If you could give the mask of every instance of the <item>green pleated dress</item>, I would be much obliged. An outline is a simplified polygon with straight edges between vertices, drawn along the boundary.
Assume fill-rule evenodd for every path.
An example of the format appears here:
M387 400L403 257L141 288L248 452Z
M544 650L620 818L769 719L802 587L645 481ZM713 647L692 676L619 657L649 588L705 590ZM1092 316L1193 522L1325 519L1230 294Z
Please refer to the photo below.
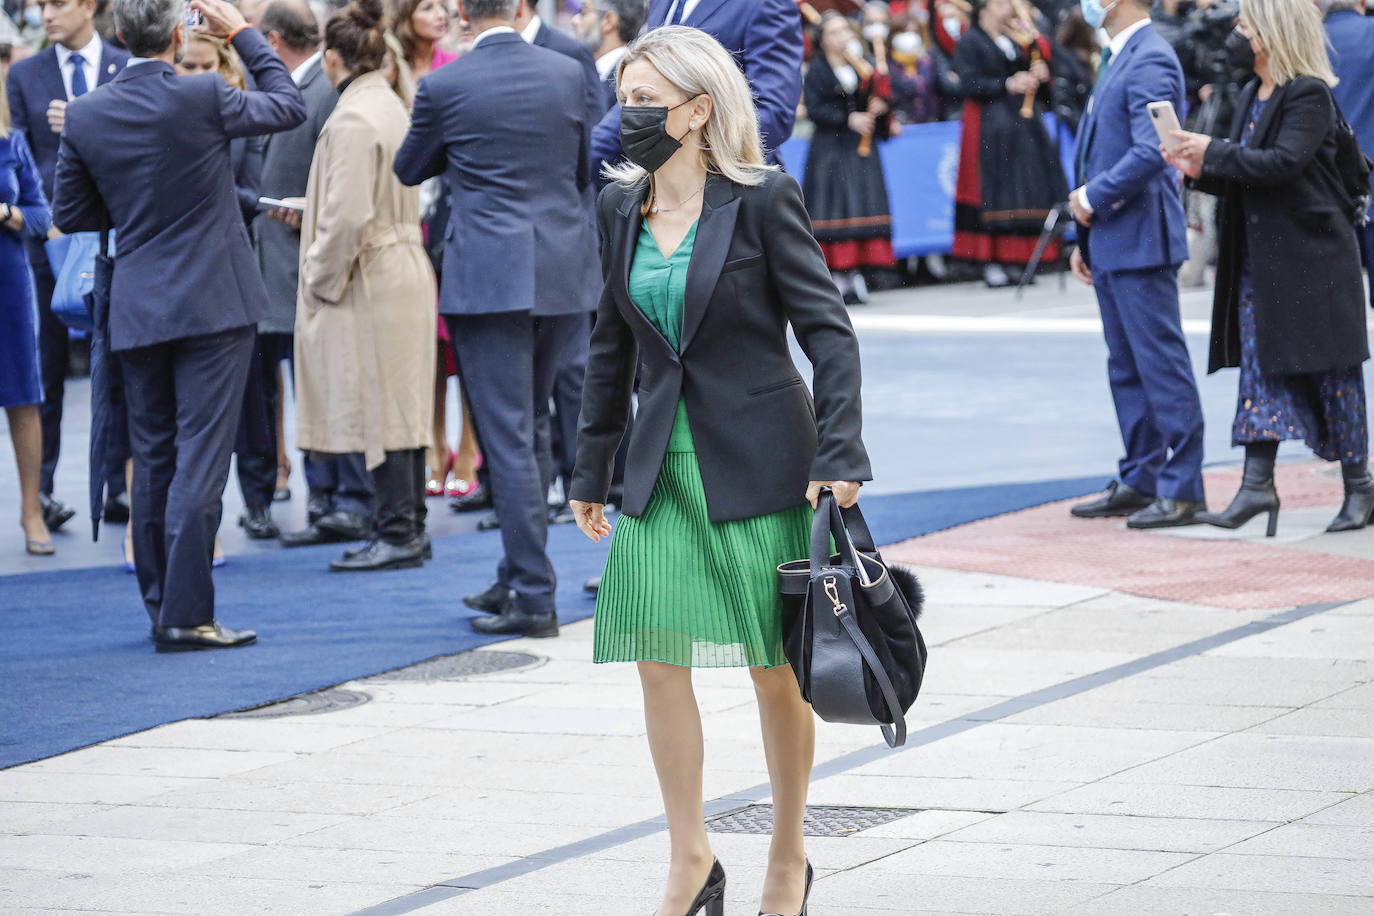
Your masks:
M690 667L775 666L787 663L782 649L781 606L777 588L777 565L807 556L812 512L807 504L764 516L713 524L709 515L684 401L680 399L666 454L644 515L637 518L622 515L616 523L594 615L594 662L621 662L649 660ZM680 348L685 282L696 234L695 224L672 256L664 258L646 223L639 237L629 279L629 296L675 349Z

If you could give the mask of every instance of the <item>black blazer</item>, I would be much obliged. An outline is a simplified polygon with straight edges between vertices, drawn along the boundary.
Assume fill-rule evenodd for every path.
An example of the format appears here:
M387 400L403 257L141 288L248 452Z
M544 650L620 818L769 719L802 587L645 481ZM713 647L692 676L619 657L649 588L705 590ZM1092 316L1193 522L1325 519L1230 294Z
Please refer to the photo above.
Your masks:
M1239 144L1259 83L1255 80L1241 92L1229 139L1210 142L1197 189L1220 196L1219 262L1215 292L1209 372L1240 365L1238 314L1241 273L1247 247L1253 282L1257 354L1261 371L1267 374L1315 373L1357 365L1369 357L1360 256L1355 227L1346 211L1335 161L1334 108L1329 90L1318 78L1300 77L1276 89L1266 105L1247 148Z
M611 184L599 195L598 210L605 287L600 302L586 375L571 498L592 503L606 502L616 453L628 424L635 373L640 372L639 406L626 459L624 513L636 517L645 512L663 460L680 396L684 395L711 520L718 522L764 515L801 504L809 480L872 480L868 456L862 442L859 349L849 318L812 233L797 181L782 172L770 172L758 187L741 186L715 175L709 176L686 282L681 352L676 352L629 297L628 278L642 223L640 210L647 190ZM789 323L814 368L814 402L791 358L786 330Z

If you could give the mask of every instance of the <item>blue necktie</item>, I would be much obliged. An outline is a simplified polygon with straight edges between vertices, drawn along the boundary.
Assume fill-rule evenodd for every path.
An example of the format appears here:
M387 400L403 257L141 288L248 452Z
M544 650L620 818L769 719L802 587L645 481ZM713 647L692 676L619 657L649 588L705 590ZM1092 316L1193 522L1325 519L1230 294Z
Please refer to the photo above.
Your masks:
M89 90L84 69L84 59L81 54L75 53L68 59L73 69L71 80L71 97L75 99L85 94Z

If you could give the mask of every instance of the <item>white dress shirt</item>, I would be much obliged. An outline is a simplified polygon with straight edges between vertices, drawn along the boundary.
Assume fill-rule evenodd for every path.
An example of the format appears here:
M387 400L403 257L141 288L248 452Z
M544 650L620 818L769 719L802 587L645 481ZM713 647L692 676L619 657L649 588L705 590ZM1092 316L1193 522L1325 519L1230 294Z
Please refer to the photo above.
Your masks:
M1111 38L1108 45L1111 55L1108 65L1109 70L1113 62L1123 51L1127 43L1138 31L1151 24L1151 19L1147 17L1123 29ZM1090 201L1085 184L1077 190L1077 199L1080 206L1089 214L1094 213L1094 208ZM1089 111L1093 102L1090 97L1089 104Z
M622 45L611 50L597 58L595 62L599 77L604 81L609 78L627 51L627 46Z
M677 23L686 25L701 0L674 0L664 20L665 24L672 22L675 10L681 3L683 11Z
M533 44L536 36L543 22L538 15L534 15L521 33L521 37L529 44Z
M75 51L60 44L55 46L59 68L61 73L67 100L72 99L72 67L69 62L74 53L81 53L84 62L83 68L86 79L87 91L93 90L97 87L101 61L102 41L98 33L93 33L92 39L86 46Z
M314 53L290 73L294 83L298 86L301 85L302 80L311 67L322 58L323 50Z
M505 33L512 34L516 34L515 29L508 26L497 26L484 31L475 37L470 50L475 48L487 37Z

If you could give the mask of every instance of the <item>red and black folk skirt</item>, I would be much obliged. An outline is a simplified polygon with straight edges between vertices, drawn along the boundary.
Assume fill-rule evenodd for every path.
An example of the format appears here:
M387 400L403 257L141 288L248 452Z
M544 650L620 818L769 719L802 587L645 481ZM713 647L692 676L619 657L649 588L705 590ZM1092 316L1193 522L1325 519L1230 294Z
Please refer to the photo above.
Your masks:
M803 193L815 237L820 243L830 270L845 271L867 267L874 268L895 267L896 259L891 243L892 228L889 204L881 162L875 145L868 157L858 155L859 135L847 129L837 131L818 128L812 140L803 181Z

